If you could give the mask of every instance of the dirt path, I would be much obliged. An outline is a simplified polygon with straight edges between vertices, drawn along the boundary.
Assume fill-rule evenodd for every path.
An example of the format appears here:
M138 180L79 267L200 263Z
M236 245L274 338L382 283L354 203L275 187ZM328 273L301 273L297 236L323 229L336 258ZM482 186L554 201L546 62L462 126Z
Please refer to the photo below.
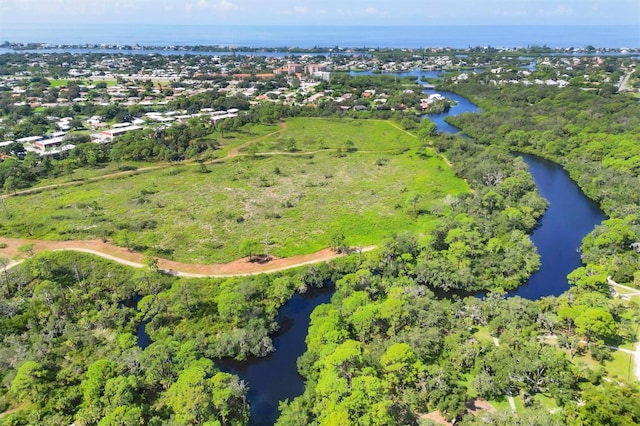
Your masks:
M251 140L246 142L241 145L230 150L227 155L224 159L236 157L240 154L240 149L244 148L260 140L265 139L274 135L281 133L287 129L287 125L285 121L280 124L280 129L276 131L270 133Z
M607 282L609 285L614 287L616 286L626 290L630 292L631 293L619 294L621 296L628 296L626 297L635 296L640 296L640 289L635 288L619 284L612 279L612 275L607 277ZM615 292L615 287L614 289Z
M158 267L165 272L179 276L190 277L221 277L244 276L262 273L275 272L311 264L325 262L342 256L329 248L315 253L284 258L273 257L269 262L251 262L248 258L244 258L224 264L211 264L207 265L183 263L165 259L158 258ZM0 243L5 243L7 247L0 249L0 256L14 259L21 255L19 248L33 243L32 253L47 251L72 250L94 254L129 266L138 267L144 266L144 254L131 252L124 248L99 240L52 241L21 239L13 239L0 237ZM376 246L371 246L362 248L363 252L372 251ZM15 266L16 262L12 262L11 266Z
M400 126L390 120L387 122L393 127L400 131L405 133L410 136L414 138L418 138L416 137L418 136L404 129Z

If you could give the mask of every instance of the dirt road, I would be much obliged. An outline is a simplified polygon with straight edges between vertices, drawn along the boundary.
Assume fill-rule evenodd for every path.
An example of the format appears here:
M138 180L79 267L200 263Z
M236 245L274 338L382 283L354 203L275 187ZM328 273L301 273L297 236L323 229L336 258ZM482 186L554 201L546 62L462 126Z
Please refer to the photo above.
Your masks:
M245 257L225 264L189 264L158 258L158 267L165 272L184 277L221 277L244 276L279 271L316 263L325 262L342 256L329 248L315 253L284 258L273 257L269 262L254 262ZM6 244L6 248L0 248L0 256L10 259L14 259L26 254L18 248L33 244L31 251L37 253L45 251L68 250L79 251L94 254L129 266L140 267L144 266L144 254L131 252L124 248L99 240L49 241L42 240L14 239L0 237L0 243ZM363 253L372 250L376 246L371 246L362 248Z

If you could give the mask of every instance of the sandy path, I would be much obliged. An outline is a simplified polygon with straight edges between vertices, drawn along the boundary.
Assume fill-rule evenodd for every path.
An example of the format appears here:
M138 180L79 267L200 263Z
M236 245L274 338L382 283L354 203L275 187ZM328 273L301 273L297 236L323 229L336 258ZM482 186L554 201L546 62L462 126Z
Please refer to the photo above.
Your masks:
M243 276L284 270L306 265L328 261L342 256L328 248L315 253L284 258L273 257L269 262L250 262L248 258L244 258L224 264L211 264L207 265L183 263L165 259L158 258L158 266L161 270L175 275L187 277L222 277ZM98 240L52 241L20 239L13 239L0 237L0 243L4 243L8 247L0 249L0 256L13 259L21 255L19 248L33 243L33 253L46 251L69 250L79 251L94 254L129 266L138 267L144 266L144 255L140 253L130 252L125 248ZM362 248L363 253L372 250L376 246L371 246Z

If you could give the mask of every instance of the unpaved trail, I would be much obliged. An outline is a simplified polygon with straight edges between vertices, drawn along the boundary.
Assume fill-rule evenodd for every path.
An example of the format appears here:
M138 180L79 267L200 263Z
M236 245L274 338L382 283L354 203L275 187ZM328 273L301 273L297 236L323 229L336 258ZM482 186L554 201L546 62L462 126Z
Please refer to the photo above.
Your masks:
M222 277L245 276L280 271L306 265L323 262L342 257L329 248L315 253L284 258L273 257L269 262L254 262L245 257L225 264L191 264L178 262L166 259L158 258L158 268L170 274L186 277ZM96 240L53 241L20 239L13 239L0 237L0 243L5 243L7 247L0 249L0 256L14 259L22 254L18 248L33 244L32 252L69 250L89 253L133 267L142 267L145 263L143 254L129 251L125 248L116 246L107 242ZM362 252L372 251L376 246L362 247ZM15 261L10 265L15 267Z

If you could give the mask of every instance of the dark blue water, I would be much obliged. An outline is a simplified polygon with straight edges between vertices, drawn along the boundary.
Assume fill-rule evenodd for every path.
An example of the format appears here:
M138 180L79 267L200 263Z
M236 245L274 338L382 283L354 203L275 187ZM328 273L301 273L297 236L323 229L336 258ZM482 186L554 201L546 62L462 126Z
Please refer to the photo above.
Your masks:
M607 48L640 47L640 32L637 25L569 26L563 25L507 25L389 26L240 26L218 25L159 25L141 24L133 25L81 24L65 25L52 23L35 25L13 24L3 24L0 28L0 40L15 42L40 42L58 44L110 43L114 44L162 46L210 45L258 47L334 47L399 48L442 47L463 48L479 46L509 47L546 46L556 48L593 46L597 48Z
M435 123L439 132L455 134L459 132L458 128L446 122L445 119L450 116L455 116L466 112L475 113L479 111L478 107L467 99L457 94L445 91L440 91L428 89L423 92L429 94L438 93L456 102L457 103L447 111L437 114L428 114L423 116L423 118L427 117Z
M437 114L425 114L421 118L428 118L434 122L437 126L438 132L445 133L455 134L459 132L458 128L446 122L445 119L450 116L456 116L466 112L475 113L480 110L477 106L464 97L454 93L440 90L427 89L422 92L428 94L433 94L438 93L456 102L448 111ZM422 71L418 68L412 71L393 73L384 73L384 75L388 75L402 77L414 77L419 83L422 82L422 78L439 78L443 71ZM360 75L373 75L372 71L365 71L363 72L351 72L350 74L355 76Z
M304 392L304 381L297 371L297 359L307 350L305 341L312 311L320 304L329 303L334 290L333 286L326 286L321 289L311 289L303 294L297 293L281 308L277 320L281 328L273 340L276 351L266 357L260 358L253 357L249 360L241 362L230 360L217 361L216 365L224 371L238 375L243 380L249 384L248 400L251 406L250 425L274 425L279 415L278 402L287 399L291 400Z
M549 207L531 237L541 257L541 268L523 285L508 294L512 296L520 296L527 299L536 300L546 296L558 296L569 289L567 275L582 265L579 250L583 238L606 218L597 204L588 198L560 165L536 156L521 154L522 157L529 167L539 192L549 203ZM447 116L460 114L466 112L477 112L478 108L467 99L454 93L440 91L439 93L454 100L459 103L449 111L437 116L427 116L438 125L438 131L455 134L460 130L444 121Z
M531 277L525 284L509 294L535 300L547 296L557 296L570 289L566 276L581 265L579 248L584 237L606 218L597 203L587 198L581 190L560 165L536 156L522 154L522 158L528 164L539 192L550 204L538 227L530 237L541 255L541 269Z
M151 339L149 335L146 331L146 327L147 321L142 321L137 327L136 331L137 345L143 350L147 347L152 343Z

